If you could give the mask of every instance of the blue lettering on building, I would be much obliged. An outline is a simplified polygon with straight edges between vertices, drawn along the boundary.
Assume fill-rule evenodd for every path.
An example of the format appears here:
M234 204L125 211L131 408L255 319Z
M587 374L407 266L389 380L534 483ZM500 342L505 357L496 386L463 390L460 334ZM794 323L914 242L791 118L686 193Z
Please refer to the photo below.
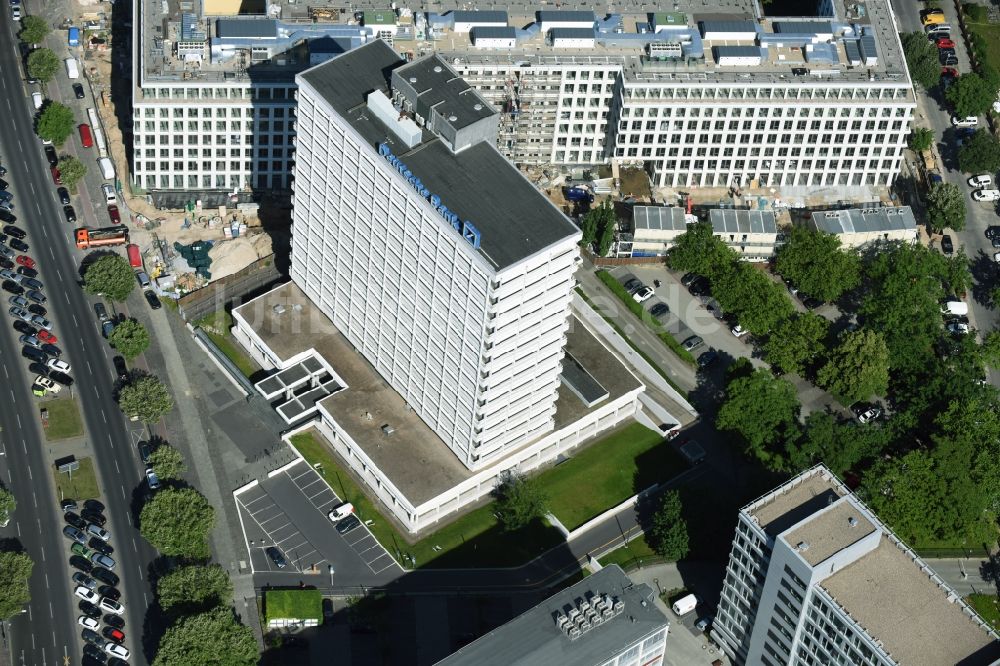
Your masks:
M443 204L440 196L431 193L417 177L412 173L408 167L393 154L390 147L385 143L380 143L378 149L380 154L410 185L420 196L428 200L431 205L453 229L475 248L480 248L481 242L481 235L478 229L468 220L462 221L456 213L450 210Z

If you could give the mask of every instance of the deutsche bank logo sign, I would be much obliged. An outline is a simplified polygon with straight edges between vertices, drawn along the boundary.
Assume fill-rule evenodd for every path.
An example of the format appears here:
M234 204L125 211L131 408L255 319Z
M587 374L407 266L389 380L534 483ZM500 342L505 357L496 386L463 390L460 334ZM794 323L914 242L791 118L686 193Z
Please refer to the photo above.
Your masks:
M393 154L391 148L385 143L380 143L379 148L379 154L384 157L421 197L427 199L434 209L468 242L475 248L479 249L481 242L481 235L478 229L469 222L460 220L459 216L443 204L440 196L433 194L428 190L417 176L412 173L410 169Z

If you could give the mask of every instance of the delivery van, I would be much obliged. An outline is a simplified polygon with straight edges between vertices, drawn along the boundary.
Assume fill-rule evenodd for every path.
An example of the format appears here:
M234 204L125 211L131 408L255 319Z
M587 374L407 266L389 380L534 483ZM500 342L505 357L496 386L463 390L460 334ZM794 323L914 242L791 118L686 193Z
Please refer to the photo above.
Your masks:
M84 123L79 125L78 128L83 147L88 148L93 147L93 138L89 124Z
M942 314L954 316L967 316L969 311L968 304L962 301L948 301L942 306L941 311Z
M689 594L674 602L672 606L673 610L678 616L682 616L694 610L698 604L698 598L693 594Z
M103 157L98 160L99 167L103 177L107 180L113 180L115 177L115 173L113 165L110 159L105 157Z
M68 78L73 79L79 79L79 72L77 60L74 58L68 58L64 60Z

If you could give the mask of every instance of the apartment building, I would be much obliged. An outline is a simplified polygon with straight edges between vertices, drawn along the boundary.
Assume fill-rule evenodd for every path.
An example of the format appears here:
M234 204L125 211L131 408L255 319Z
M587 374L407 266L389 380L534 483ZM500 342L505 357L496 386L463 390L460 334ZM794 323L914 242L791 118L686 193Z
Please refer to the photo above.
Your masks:
M653 589L644 583L634 584L617 565L612 565L553 595L536 606L438 662L438 666L523 666L564 664L578 666L660 666L664 661L669 627L666 616L655 606Z
M565 11L454 11L441 15L399 9L356 23L351 12L316 8L285 0L273 4L267 17L181 14L171 4L136 1L133 182L149 192L287 188L293 158L295 73L318 61L380 38L390 39L393 49L411 59L436 51L500 112L496 143L502 154L518 165L569 169L613 164L644 167L657 187L837 188L846 198L891 184L898 171L916 104L888 0L820 2L815 16L786 19L765 15L755 0L680 1L670 13L640 13L628 7L602 16L564 4Z
M907 205L898 207L877 207L813 212L808 222L809 228L835 235L845 248L859 248L870 244L895 241L914 243L918 240L917 224L911 208Z
M698 222L698 217L686 213L685 208L657 206L632 206L629 219L620 220L620 231L615 248L615 256L632 258L649 257L665 257L680 235L686 233L690 225ZM739 209L710 209L708 213L708 221L712 226L714 235L746 261L760 262L767 261L774 256L777 247L784 242L784 235L778 232L775 211Z
M1000 664L1000 643L997 635L929 566L907 547L822 464L806 471L741 510L720 601L712 630L713 637L736 664L769 666L818 664L887 665L906 664Z
M384 41L376 41L299 75L298 144L293 203L292 279L467 466L475 470L497 459L507 451L552 429L578 252L579 230L495 150L496 111L435 55L406 64ZM392 70L391 84L382 74Z

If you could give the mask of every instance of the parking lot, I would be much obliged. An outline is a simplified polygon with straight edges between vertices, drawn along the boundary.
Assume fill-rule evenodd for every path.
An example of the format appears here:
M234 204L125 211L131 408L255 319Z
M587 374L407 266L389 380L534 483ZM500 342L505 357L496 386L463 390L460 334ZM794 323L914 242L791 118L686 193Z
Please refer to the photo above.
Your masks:
M363 524L342 535L338 533L326 515L332 507L340 503L340 499L317 473L301 460L280 473L236 494L252 569L255 573L292 572L327 572L330 568L348 578L354 573L370 576L398 566ZM273 546L278 547L288 561L288 567L280 570L267 554L266 549Z

